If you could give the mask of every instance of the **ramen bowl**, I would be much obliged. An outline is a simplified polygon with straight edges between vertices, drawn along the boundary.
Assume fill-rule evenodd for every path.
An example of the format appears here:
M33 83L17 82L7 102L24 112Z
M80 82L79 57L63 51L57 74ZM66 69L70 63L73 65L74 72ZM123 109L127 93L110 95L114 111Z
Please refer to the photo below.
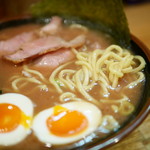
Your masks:
M131 48L133 52L135 55L139 55L143 57L146 63L146 65L144 69L145 81L141 96L140 97L139 103L138 103L136 108L132 114L128 117L118 129L114 131L109 134L102 137L96 136L94 138L90 138L86 140L89 142L84 143L83 141L79 141L77 144L69 145L63 145L60 147L52 147L52 149L78 149L87 149L92 150L99 149L103 149L107 147L117 143L124 138L129 134L136 128L140 125L149 113L150 109L150 90L149 92L150 84L150 63L149 65L150 57L150 51L146 48L142 42L133 35L131 35ZM17 19L4 22L0 24L0 30L5 29L10 27L14 27L31 23L39 24L48 23L46 22L50 20L48 19L43 18L41 19L30 18L26 18L24 19ZM39 149L42 147L38 147ZM34 145L36 145L35 142ZM95 120L97 119L96 117Z

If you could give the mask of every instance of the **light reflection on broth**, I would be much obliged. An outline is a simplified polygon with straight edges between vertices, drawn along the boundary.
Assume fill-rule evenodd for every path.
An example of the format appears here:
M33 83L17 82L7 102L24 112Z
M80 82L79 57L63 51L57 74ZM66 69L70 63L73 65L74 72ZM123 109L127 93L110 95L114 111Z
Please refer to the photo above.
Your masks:
M100 59L107 50L109 51L107 47L111 45L110 38L106 35L92 31L84 27L78 25L74 25L70 27L61 25L59 31L54 35L56 35L68 41L81 34L86 36L86 43L78 48L71 48L70 51L72 51L76 57L69 61L61 64L55 68L47 66L40 66L36 65L38 57L21 64L15 65L1 58L5 53L0 51L1 60L0 58L0 77L1 75L0 89L5 93L20 93L29 97L33 102L35 106L34 109L34 116L43 110L59 104L66 103L69 101L84 101L89 102L97 106L102 112L102 120L98 133L100 137L107 135L110 131L117 130L121 125L136 108L139 100L144 82L144 76L141 71L144 67L145 63L142 58L138 59L137 64L133 60L133 55L126 51L126 52L119 47L114 46L112 49L118 50L118 52L112 52L115 57L110 56L110 59L105 59L101 61ZM11 28L0 31L0 40L6 40L24 32L29 32L34 30L38 31L41 27L41 25L29 24L27 25L23 25L16 28ZM8 147L2 147L5 149L18 149L23 148L28 150L32 144L32 149L45 149L44 144L38 141L33 132L22 142L16 145ZM126 63L126 59L121 65L127 65L123 68L125 73L117 79L106 70L111 68L112 63L116 64L121 62L120 58L128 55L131 59L130 65ZM133 68L138 68L139 62L143 66L132 73ZM96 71L96 66L100 61L102 64L99 63L100 68ZM135 84L128 86L128 84L136 80ZM100 56L96 56L97 53ZM97 60L93 59L97 57ZM120 71L118 67L118 73ZM117 93L123 93L121 95ZM93 58L90 56L93 55Z

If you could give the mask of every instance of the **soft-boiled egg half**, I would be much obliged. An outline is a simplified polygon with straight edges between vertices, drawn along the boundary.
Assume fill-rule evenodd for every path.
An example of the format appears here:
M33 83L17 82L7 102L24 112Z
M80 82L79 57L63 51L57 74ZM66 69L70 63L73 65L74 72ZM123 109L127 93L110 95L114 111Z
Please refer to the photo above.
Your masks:
M58 105L48 109L46 109L38 113L33 120L32 128L35 134L39 140L40 141L46 144L54 145L67 144L77 141L83 138L91 133L96 130L96 128L100 125L101 121L101 111L95 105L91 104L92 103L77 101L79 102L70 102L60 105Z
M0 145L7 146L16 144L22 141L27 135L31 133L31 131L30 129L33 112L33 105L30 99L27 97L23 95L15 93L9 93L1 95L0 96Z

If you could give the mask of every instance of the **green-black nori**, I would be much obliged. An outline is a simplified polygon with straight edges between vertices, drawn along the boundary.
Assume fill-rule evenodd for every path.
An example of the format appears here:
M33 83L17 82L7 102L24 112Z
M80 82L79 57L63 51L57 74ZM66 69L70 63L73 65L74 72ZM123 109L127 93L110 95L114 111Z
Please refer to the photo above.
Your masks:
M123 9L123 5L122 0L42 0L38 2L31 5L30 9L29 9L32 15L38 17L49 17L53 15L57 15L62 16L65 18L73 18L87 20L95 24L95 28L99 29L104 32L110 35L114 40L114 44L117 44L123 47L128 48L130 47L130 35L126 17Z

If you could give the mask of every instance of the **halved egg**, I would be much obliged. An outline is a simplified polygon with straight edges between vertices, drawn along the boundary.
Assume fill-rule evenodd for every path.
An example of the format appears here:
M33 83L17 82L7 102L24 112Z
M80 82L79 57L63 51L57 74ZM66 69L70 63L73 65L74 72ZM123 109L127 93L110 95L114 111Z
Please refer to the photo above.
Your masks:
M30 99L27 97L23 95L15 93L9 93L1 95L0 96L0 145L7 146L16 144L22 141L27 135L31 133L31 128L30 130L33 111L33 105Z
M77 101L79 102L70 102L60 105L55 106L51 108L44 110L38 113L35 117L33 121L32 128L35 134L40 141L46 144L55 145L66 144L74 142L79 140L83 138L91 133L96 130L96 128L100 125L101 121L101 112L99 108L92 104L87 102L81 102Z

